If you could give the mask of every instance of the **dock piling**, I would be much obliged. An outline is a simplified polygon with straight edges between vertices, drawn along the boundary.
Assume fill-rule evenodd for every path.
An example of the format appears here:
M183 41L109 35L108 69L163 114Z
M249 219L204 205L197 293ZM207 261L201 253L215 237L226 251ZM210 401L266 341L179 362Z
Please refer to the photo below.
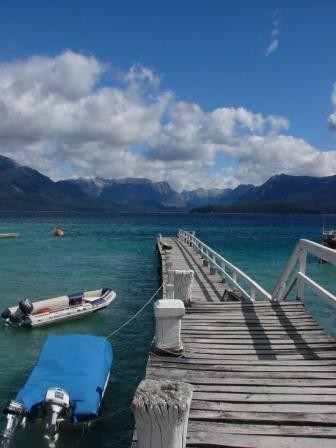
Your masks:
M190 306L191 302L191 297L192 287L194 276L194 270L174 270L174 298L183 302L185 306Z
M157 354L161 353L167 355L167 354L179 356L183 351L183 347L181 337L181 321L185 313L185 308L182 301L173 299L162 299L154 302L154 311L156 322L154 345L153 349Z
M143 380L138 387L133 398L132 408L136 420L138 448L185 448L186 444L187 426L193 390L191 385L183 382Z

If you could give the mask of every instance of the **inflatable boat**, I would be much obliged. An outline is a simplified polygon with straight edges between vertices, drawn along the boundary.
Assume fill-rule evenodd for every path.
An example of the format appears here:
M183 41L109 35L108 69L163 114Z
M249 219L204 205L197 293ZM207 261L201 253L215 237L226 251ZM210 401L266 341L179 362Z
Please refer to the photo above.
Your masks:
M78 318L106 307L115 299L116 293L110 289L104 289L83 292L37 301L32 301L26 298L20 301L18 306L8 308L2 312L1 317L4 318L7 325L17 325L28 328L37 327L67 320Z

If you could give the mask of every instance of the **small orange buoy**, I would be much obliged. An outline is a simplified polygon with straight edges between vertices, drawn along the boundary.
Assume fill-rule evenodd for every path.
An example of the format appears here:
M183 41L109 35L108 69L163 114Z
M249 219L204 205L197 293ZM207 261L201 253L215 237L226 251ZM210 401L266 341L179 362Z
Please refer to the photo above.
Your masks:
M60 228L56 228L54 231L54 236L60 237L64 236L64 231Z

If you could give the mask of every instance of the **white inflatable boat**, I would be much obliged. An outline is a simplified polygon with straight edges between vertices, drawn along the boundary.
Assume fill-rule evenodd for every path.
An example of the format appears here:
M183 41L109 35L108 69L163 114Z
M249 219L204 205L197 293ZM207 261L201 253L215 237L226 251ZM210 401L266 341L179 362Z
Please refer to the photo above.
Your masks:
M37 301L32 301L28 299L21 300L18 306L8 308L2 312L1 317L4 318L7 325L17 325L30 328L46 325L67 320L78 318L106 307L115 299L116 293L110 289L103 289L78 293Z

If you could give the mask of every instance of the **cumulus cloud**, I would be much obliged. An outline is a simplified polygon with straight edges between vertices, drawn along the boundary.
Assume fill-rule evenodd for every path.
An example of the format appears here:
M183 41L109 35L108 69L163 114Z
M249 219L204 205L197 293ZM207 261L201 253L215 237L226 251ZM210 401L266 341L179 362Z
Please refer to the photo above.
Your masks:
M279 37L278 39L279 33L279 25L280 27L279 18L279 11L276 11L273 16L273 26L271 31L270 42L266 49L264 53L266 57L267 57L279 48Z
M242 183L260 184L274 174L285 172L291 174L329 175L336 173L336 151L322 152L303 140L288 135L289 123L286 117L271 115L266 116L242 107L220 107L206 113L199 104L175 100L173 93L161 89L159 76L147 67L136 64L114 81L110 66L92 56L67 51L55 57L35 56L23 61L0 63L0 152L55 179L61 179L80 176L113 178L130 177L147 177L153 180L166 180L178 190L202 187L232 187ZM334 126L336 122L335 113L329 116L329 125ZM336 107L336 86L331 97ZM223 159L227 165L222 166Z
M64 152L80 151L80 145L89 142L100 142L109 145L110 150L123 148L143 142L159 129L161 116L169 101L169 93L154 93L150 101L138 92L143 81L156 86L157 80L148 69L132 68L124 79L129 87L99 87L98 82L108 67L92 57L67 51L55 58L43 57L33 57L25 61L19 61L14 63L0 64L0 142L4 145L20 146L30 144L32 152L36 146L48 146L53 140L57 148L63 147Z

